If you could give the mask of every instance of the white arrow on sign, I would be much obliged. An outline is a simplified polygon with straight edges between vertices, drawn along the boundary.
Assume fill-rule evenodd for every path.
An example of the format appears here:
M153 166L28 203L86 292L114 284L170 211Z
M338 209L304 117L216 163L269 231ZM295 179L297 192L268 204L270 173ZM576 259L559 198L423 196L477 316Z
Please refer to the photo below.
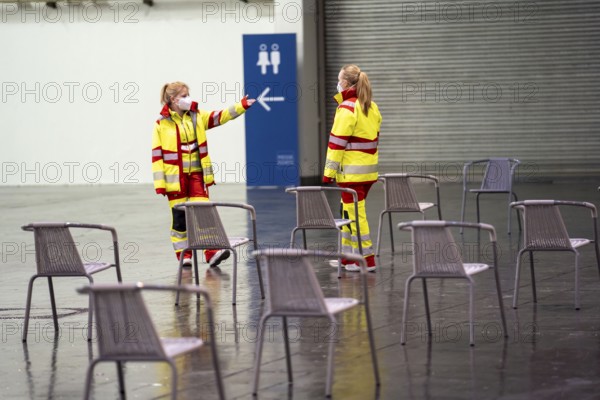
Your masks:
M265 97L270 90L269 86L263 90L263 92L258 96L257 100L265 109L266 111L270 111L271 107L266 102L285 101L285 97Z

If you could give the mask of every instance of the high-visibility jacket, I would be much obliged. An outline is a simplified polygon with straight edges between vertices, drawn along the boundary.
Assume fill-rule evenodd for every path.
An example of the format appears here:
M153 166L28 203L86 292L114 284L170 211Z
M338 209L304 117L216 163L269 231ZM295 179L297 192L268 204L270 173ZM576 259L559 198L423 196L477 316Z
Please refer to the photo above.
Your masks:
M180 179L186 174L202 171L205 183L208 187L214 183L214 178L211 160L208 151L206 135L206 130L219 126L243 114L249 106L244 97L242 101L220 111L210 111L198 110L198 103L192 102L190 111L184 113L182 117L165 105L161 111L161 116L155 123L152 139L152 169L156 194L178 194L181 190Z
M335 178L338 183L366 183L378 181L378 139L382 118L377 105L372 101L366 117L358 101L355 88L352 87L336 95L334 98L338 104L329 140L324 173L324 177Z

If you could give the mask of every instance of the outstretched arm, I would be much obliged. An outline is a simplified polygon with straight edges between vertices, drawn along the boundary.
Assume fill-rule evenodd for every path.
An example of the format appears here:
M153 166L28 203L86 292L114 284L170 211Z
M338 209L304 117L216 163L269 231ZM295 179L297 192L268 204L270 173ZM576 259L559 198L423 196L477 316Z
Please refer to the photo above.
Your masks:
M209 112L202 112L202 122L206 130L222 125L242 115L250 107L255 103L256 99L248 99L246 95L241 101L222 110Z

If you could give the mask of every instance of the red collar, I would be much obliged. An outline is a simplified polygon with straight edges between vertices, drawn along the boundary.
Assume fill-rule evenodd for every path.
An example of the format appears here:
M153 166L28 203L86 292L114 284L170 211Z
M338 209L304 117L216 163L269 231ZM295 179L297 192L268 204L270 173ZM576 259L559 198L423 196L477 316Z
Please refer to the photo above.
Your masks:
M165 104L162 109L160 113L160 115L166 118L170 118L171 116L170 111L171 113L170 106L169 108L168 104ZM196 102L192 102L190 110L192 112L198 112L198 103Z
M335 95L334 98L339 105L342 101L343 101L357 97L356 90L357 89L353 86Z

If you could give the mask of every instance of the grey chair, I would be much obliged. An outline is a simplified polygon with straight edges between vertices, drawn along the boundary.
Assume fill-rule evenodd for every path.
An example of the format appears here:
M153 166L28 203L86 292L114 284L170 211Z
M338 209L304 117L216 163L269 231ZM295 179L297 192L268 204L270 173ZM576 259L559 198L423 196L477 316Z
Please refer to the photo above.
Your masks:
M356 233L359 249L359 254L363 253L358 214L358 197L356 191L350 188L332 187L310 186L303 186L285 189L287 193L292 193L296 195L296 208L297 222L291 233L290 248L294 247L295 241L295 235L297 231L301 230L303 234L303 248L307 250L306 230L313 229L336 229L338 232L338 247L337 252L341 254L342 244L342 227L347 226L356 221L357 232ZM353 196L355 211L354 219L335 219L325 195L328 191L333 191L341 193L349 193ZM338 279L341 275L342 261L338 258Z
M469 323L470 345L474 347L474 282L471 276L489 269L494 269L497 296L499 305L504 336L507 337L507 329L498 270L498 264L496 234L494 227L487 224L444 221L413 221L397 225L400 230L406 230L412 232L413 258L413 274L407 279L405 289L401 336L401 345L406 343L406 334L407 318L410 295L410 285L414 279L421 279L422 283L428 331L430 336L432 331L426 279L445 279L449 278L466 280L469 285ZM450 228L462 228L470 228L488 231L493 255L493 264L479 263L464 263L459 246L454 239Z
M86 277L90 283L94 283L91 275L115 266L118 282L122 282L119 257L119 248L117 234L115 229L106 225L62 222L64 223L31 223L21 227L25 231L32 231L34 235L37 273L31 277L29 281L22 339L24 343L27 339L28 329L31 305L33 286L35 280L40 277L46 277L48 281L54 326L57 335L59 331L58 320L53 284L53 278L60 277ZM71 228L95 229L109 231L112 237L114 260L110 262L83 262L70 231ZM92 336L92 309L91 298L88 319L88 341Z
M378 176L378 180L384 184L384 209L380 214L378 228L376 256L380 257L381 238L384 216L388 213L389 221L389 225L392 253L395 251L394 246L394 242L392 220L392 213L421 213L424 220L426 216L425 211L433 207L437 207L438 220L442 220L442 215L440 203L439 181L437 177L429 175L402 173L391 173ZM411 182L412 179L418 179L433 182L436 194L436 203L426 202L419 202Z
M126 393L123 366L124 362L167 362L171 369L171 399L176 399L178 374L174 359L176 357L199 349L205 342L198 337L160 338L146 306L141 291L146 290L164 290L193 292L204 297L207 316L208 335L211 339L211 355L220 400L225 398L215 340L212 306L208 292L201 287L189 285L181 286L146 285L139 283L117 285L97 284L78 289L78 293L89 294L93 301L96 317L97 342L99 355L88 366L85 385L85 399L90 399L94 368L99 362L116 362L120 394L124 398Z
M287 323L287 317L321 317L326 318L333 324L337 324L335 315L361 304L358 299L350 298L325 298L315 274L314 267L311 260L332 256L329 252L292 249L270 249L252 253L256 257L262 259L266 269L266 277L269 288L264 310L260 320L258 329L259 335L256 348L254 373L253 394L256 395L259 387L259 378L265 329L267 321L272 317L283 317L283 331L288 379L288 384L292 384L293 380ZM368 298L366 278L366 262L362 256L351 254L337 254L336 256L343 257L356 262L361 267L362 303L365 308L366 319L373 369L376 383L379 387L380 382ZM326 395L330 397L333 379L334 340L329 340L326 388Z
M517 257L513 304L513 308L517 308L522 253L529 253L533 298L534 303L537 302L534 268L533 251L565 251L574 253L575 257L575 309L580 310L579 293L579 248L588 244L594 244L597 265L600 273L600 254L598 244L597 221L597 210L593 204L584 202L549 200L528 200L524 201L511 203L511 207L521 210L524 228L523 243ZM570 238L560 211L560 206L568 206L585 208L590 210L593 229L593 239L575 238Z
M238 256L236 247L252 242L254 250L258 249L256 221L256 213L254 208L250 205L238 203L206 202L186 202L175 205L175 208L185 210L187 233L187 246L182 252L192 250L194 254L193 261L194 266L195 284L199 285L198 263L197 250L218 249L229 249L233 255L233 283L232 304L236 305L237 271ZM240 208L248 211L252 224L252 237L228 237L218 212L218 208ZM261 296L264 300L264 293L262 275L260 265L258 261L256 266L259 282ZM178 272L178 284L181 285L183 264L183 257L181 257ZM175 306L179 304L179 291L176 296Z
M517 195L513 190L514 173L521 161L511 158L490 158L465 163L463 170L463 189L461 215L461 221L465 222L465 212L467 197L467 193L474 193L476 196L476 206L477 222L480 223L480 214L479 197L483 194L508 194L508 204L512 201L512 197L516 201L518 201ZM469 182L473 180L474 177L479 175L475 168L477 166L484 166L483 175L480 188L470 188ZM511 234L511 207L508 205L508 234ZM519 230L522 231L520 219L518 219Z

